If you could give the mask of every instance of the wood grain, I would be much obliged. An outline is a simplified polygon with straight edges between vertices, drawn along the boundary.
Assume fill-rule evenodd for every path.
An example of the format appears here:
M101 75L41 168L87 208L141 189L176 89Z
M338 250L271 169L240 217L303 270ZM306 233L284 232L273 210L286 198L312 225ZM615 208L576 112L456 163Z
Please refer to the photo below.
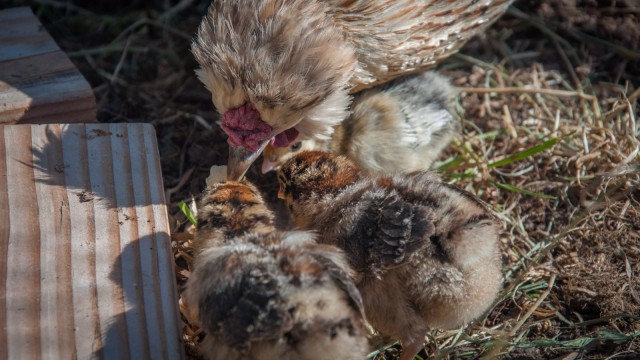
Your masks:
M40 237L39 226L34 226L37 222L39 208L33 204L37 203L31 150L30 127L9 127L4 131L6 158L11 160L6 162L9 217L9 238L6 255L7 259L6 283L6 312L8 355L9 359L27 359L40 352L39 330L40 290L40 266L33 266L40 263Z
M5 160L0 160L0 359L8 359L7 346L7 336L6 289L2 290L6 286L7 264L8 266L7 252L8 248L10 227L9 218L7 175L7 168ZM4 136L0 136L0 159L6 159L6 149Z
M21 123L96 122L96 102L91 87L66 55L58 46L28 7L0 10L0 123Z
M129 359L179 359L184 357L175 278L158 151L153 128L147 124L53 124L49 125L0 125L0 359L70 359L106 358Z

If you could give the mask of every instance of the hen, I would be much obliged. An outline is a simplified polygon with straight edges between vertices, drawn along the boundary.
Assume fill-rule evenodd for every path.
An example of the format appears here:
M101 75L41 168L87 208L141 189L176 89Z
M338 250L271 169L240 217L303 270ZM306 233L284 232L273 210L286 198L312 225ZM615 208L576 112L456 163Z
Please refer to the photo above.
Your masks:
M238 180L270 141L274 146L287 147L301 133L307 137L328 140L336 125L348 116L349 94L431 66L455 52L471 37L481 32L504 12L512 0L470 0L450 1L428 0L328 0L320 1L298 0L214 0L200 26L191 48L200 66L199 77L212 94L212 101L222 118L221 127L228 134L229 151L228 179Z
M287 147L275 147L269 144L263 153L262 172L276 170L287 160L297 153L306 150L322 150L347 156L362 169L371 172L404 172L427 170L453 136L457 123L452 103L456 93L448 79L433 72L426 72L422 74L401 77L381 86L361 92L354 100L351 116L337 126L330 141L310 139L299 139Z
M350 279L351 274L342 252L331 246L317 244L310 232L277 232L273 226L273 217L255 187L246 183L228 182L214 185L205 190L198 207L198 223L195 238L196 255L194 268L185 292L185 300L191 315L207 334L200 350L207 359L265 359L306 359L310 360L365 359L368 345L363 325L364 317L360 294Z
M400 340L403 347L402 360L412 359L422 346L425 334L429 329L451 329L478 317L490 306L499 291L501 276L501 262L499 257L497 227L490 212L483 203L471 194L441 181L431 172L417 172L405 175L383 176L364 175L348 158L314 151L299 154L285 163L279 173L280 188L279 197L285 199L298 226L303 229L313 229L319 233L318 242L335 245L344 250L355 273L355 282L363 297L367 320L384 336Z

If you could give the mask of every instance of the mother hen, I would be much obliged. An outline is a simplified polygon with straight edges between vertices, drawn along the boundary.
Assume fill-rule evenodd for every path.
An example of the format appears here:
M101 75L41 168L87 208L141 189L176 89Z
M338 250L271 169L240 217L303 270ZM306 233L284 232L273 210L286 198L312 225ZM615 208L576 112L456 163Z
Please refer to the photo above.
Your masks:
M214 105L222 117L222 128L228 136L229 156L227 176L229 180L239 180L269 142L276 146L287 146L296 139L299 133L320 139L329 139L335 125L347 117L350 94L391 80L399 76L433 66L436 62L456 52L468 39L482 31L505 11L512 0L329 0L320 1L299 0L214 0L200 26L192 50L201 68L197 72L200 79L211 92Z

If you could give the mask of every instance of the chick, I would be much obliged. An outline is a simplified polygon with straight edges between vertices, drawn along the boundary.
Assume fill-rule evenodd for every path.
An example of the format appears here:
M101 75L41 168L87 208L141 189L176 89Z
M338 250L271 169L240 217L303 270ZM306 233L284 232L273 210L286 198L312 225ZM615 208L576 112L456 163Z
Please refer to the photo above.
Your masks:
M192 52L199 65L198 76L211 92L211 99L222 119L221 126L228 136L229 150L228 180L239 180L269 142L284 147L294 142L299 134L318 139L329 139L335 125L347 118L350 94L387 82L398 77L432 67L439 61L454 53L474 35L481 33L507 9L512 0L417 1L413 0L341 0L337 1L281 0L213 0L207 14L202 21L192 46Z
M367 353L368 344L363 326L364 316L361 296L351 280L351 272L341 251L332 246L316 244L313 233L300 231L278 232L273 225L273 217L255 187L247 183L228 182L210 185L203 194L198 206L198 224L194 242L196 255L193 270L185 291L185 302L189 308L191 317L204 329L206 336L201 347L202 354L208 359L306 359L311 360L364 359Z
M500 289L501 267L498 245L498 229L490 210L474 195L441 181L435 174L428 172L382 176L367 175L345 157L317 151L302 152L285 163L279 173L280 190L278 196L286 200L296 223L301 229L318 231L320 243L335 245L344 250L355 273L354 280L363 297L367 319L383 336L400 340L403 347L402 360L412 359L422 346L425 333L433 329L452 329L479 316L490 306Z
M452 103L456 93L448 79L434 72L425 73L401 77L387 84L364 92L354 100L353 111L350 117L336 127L331 140L325 141L303 137L287 147L276 147L269 144L263 153L262 172L276 170L287 160L297 153L306 150L320 150L348 156L362 169L371 172L383 172L427 170L452 138L457 127L457 123Z

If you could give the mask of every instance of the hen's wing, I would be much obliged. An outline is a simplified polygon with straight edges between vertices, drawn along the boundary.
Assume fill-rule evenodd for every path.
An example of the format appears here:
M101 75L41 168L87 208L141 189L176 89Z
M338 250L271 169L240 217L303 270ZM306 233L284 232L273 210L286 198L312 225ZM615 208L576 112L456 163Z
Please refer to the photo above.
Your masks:
M512 0L462 0L456 1L424 0L325 0L336 25L342 28L355 46L359 63L356 73L350 82L353 86L352 93L383 83L401 75L434 66L437 62L453 54L472 37L485 29L506 11Z

